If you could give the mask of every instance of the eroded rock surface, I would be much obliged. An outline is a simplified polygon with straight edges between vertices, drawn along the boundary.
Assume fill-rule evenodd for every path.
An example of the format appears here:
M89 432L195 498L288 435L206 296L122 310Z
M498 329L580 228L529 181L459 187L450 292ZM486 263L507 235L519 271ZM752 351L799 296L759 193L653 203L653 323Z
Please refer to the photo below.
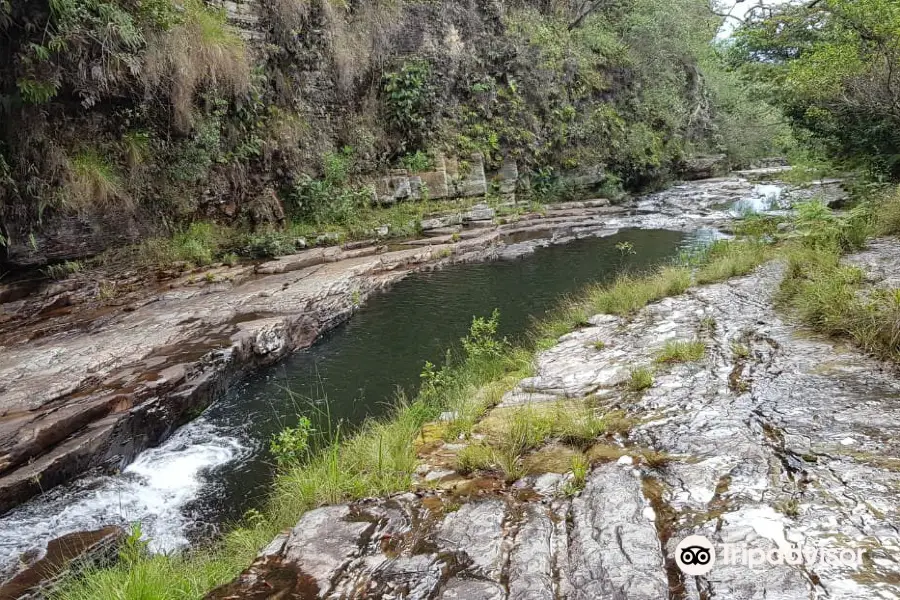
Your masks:
M582 490L563 494L568 475L530 474L512 486L448 483L389 500L359 502L344 508L350 522L375 523L373 533L360 533L350 547L354 554L340 573L326 572L332 586L303 587L302 581L323 579L317 560L297 560L288 543L279 553L262 557L237 582L209 597L281 597L270 580L291 572L294 597L306 598L627 599L868 599L900 597L900 567L898 551L900 384L892 368L844 344L805 333L772 308L771 296L780 282L784 266L772 262L748 277L689 290L686 294L653 304L629 319L601 315L539 356L536 373L507 394L495 411L508 411L589 397L598 411L624 411L635 421L625 437L601 441L618 445L616 454L598 454ZM758 565L720 560L707 576L685 576L674 563L676 544L688 535L704 535L721 549L725 543L766 550L796 546L806 551L843 550L863 557L858 565L806 560L805 564ZM663 365L654 362L667 340L702 340L706 353L700 361ZM885 266L878 280L892 276L898 242L878 242L862 262ZM622 386L633 368L655 366L655 383L641 393ZM311 526L310 538L329 536L328 526L307 515L297 527ZM431 455L444 457L461 446L456 441ZM448 460L432 467L445 483Z

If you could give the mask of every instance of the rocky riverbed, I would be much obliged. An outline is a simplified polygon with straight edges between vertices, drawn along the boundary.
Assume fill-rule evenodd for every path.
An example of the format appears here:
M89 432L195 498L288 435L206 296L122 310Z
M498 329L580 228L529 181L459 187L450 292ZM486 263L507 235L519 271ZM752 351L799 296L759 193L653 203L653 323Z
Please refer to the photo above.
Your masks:
M497 473L457 474L454 457L471 441L439 442L422 446L419 491L384 499L316 509L271 544L237 581L210 594L210 598L436 598L465 599L844 599L900 598L900 383L894 367L875 360L835 340L819 339L792 324L772 307L784 266L774 261L749 276L691 290L647 307L631 319L598 314L589 326L561 338L558 345L539 354L535 376L520 382L484 421L502 420L515 411L581 403L602 414L620 410L632 425L586 450L593 464L581 492L566 486L573 479L567 468L539 468L508 486ZM863 556L859 565L825 561L751 567L718 563L706 576L687 576L674 564L677 543L688 535L703 535L715 545L742 545L750 550L791 547ZM700 361L658 367L652 387L630 392L625 385L633 368L652 364L667 340L701 340L706 350ZM872 282L884 285L900 275L900 242L881 241L853 260L873 268ZM553 453L553 445L531 453Z

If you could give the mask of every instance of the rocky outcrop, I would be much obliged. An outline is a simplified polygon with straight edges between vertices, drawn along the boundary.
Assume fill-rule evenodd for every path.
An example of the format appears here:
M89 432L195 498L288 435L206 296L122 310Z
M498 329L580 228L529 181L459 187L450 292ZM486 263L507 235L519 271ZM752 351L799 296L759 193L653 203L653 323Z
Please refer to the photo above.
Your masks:
M572 501L548 495L528 496L524 488L494 496L469 498L456 508L452 497L429 494L408 494L382 501L366 501L347 506L321 508L305 515L290 534L278 538L238 580L211 593L207 599L292 597L310 599L330 597L486 600L552 600L559 597L593 599L627 588L628 598L656 600L665 596L666 582L659 574L663 559L658 546L645 544L654 538L654 524L643 516L648 504L642 495L640 478L630 469L608 464L597 470L584 494Z
M23 568L11 579L0 586L0 600L42 600L63 578L70 577L87 568L107 566L115 562L120 545L126 535L119 527L111 526L95 531L74 533L60 537L50 542L44 556L39 558L23 557Z
M678 175L683 179L687 181L691 181L707 179L725 175L729 170L728 157L723 154L718 155L706 156L698 156L690 158L683 163L678 170Z
M651 305L630 318L601 315L538 356L535 374L506 394L494 413L546 406L587 396L597 412L625 411L633 423L624 438L600 439L583 489L571 496L571 475L533 472L508 487L489 472L466 478L446 471L461 443L440 443L423 454L422 490L386 500L369 500L309 513L235 582L210 594L209 598L433 598L498 599L707 598L804 600L815 597L863 600L896 595L899 572L895 517L898 510L900 424L893 403L900 390L894 369L843 344L806 334L774 310L771 299L784 270L776 261L749 276L696 289ZM714 545L735 544L768 552L777 547L859 554L863 560L854 566L831 561L759 566L721 561L705 576L687 576L675 564L675 546L688 535L705 535ZM878 243L853 261L877 268L872 280L888 286L900 276L896 241ZM666 341L700 340L706 349L700 361L662 365L655 360ZM623 385L634 368L645 366L657 371L651 388L632 392ZM330 537L340 541L319 552L316 540Z

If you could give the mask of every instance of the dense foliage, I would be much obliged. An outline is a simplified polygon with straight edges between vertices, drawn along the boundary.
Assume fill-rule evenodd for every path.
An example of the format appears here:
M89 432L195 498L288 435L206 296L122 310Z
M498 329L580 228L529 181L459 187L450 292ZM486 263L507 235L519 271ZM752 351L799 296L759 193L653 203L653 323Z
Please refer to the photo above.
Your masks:
M212 220L252 229L283 227L290 219L319 227L350 221L373 197L366 187L376 175L394 167L423 168L438 154L467 161L473 152L484 154L489 170L511 156L544 197L564 193L555 184L561 172L600 167L607 173L607 189L649 187L673 177L691 154L728 151L740 163L773 152L770 107L749 99L741 83L721 69L710 42L719 23L704 0L619 0L596 3L536 0L509 2L269 0L239 4L250 14L225 12L201 0L0 0L0 55L11 58L0 66L0 248L21 264L78 258L115 245L184 230L191 221ZM748 118L764 124L754 139L740 136Z
M832 157L853 166L864 166L876 173L895 180L900 179L900 4L893 0L820 0L785 5L750 22L738 32L732 53L735 63L741 65L745 74L768 87L771 99L781 106L794 125L806 132Z

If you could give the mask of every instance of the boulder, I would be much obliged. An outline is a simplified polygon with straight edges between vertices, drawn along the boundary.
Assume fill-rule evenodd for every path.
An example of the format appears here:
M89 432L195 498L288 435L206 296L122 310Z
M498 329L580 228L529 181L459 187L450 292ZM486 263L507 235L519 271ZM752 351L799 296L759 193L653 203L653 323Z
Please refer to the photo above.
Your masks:
M720 153L719 155L697 156L686 160L683 164L678 173L682 179L688 181L708 179L720 176L727 173L729 167L726 155Z

